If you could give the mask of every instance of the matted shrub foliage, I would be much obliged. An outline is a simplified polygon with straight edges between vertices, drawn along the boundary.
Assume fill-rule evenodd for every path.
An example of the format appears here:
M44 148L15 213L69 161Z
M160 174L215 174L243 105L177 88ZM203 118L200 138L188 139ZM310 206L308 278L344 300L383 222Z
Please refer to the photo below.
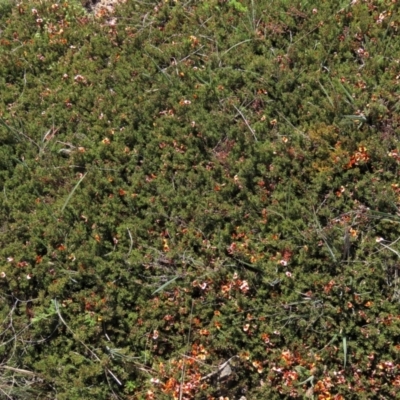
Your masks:
M245 0L175 1L126 1L111 12L96 8L96 14L88 12L80 2L24 1L0 3L0 317L0 397L12 399L233 399L278 398L343 399L397 398L400 386L399 248L400 228L399 143L400 15L396 1L359 1L346 2Z

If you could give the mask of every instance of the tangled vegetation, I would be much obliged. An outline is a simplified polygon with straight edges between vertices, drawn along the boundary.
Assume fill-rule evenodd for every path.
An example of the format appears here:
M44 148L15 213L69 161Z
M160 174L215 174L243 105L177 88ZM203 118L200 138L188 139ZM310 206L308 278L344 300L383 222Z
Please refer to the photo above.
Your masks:
M319 1L289 0L126 1L111 12L98 8L95 15L77 1L0 0L0 318L0 397L6 399L241 399L371 399L399 398L400 378L399 254L400 224L399 147L400 13L396 0Z

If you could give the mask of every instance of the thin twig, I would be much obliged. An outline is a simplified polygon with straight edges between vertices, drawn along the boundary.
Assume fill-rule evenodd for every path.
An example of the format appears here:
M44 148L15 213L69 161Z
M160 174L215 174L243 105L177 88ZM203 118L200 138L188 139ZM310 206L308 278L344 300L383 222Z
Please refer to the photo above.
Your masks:
M2 366L0 366L0 368L2 368L8 370L25 375L33 376L37 376L37 374L31 371L17 368L12 367L4 365Z
M241 116L247 126L253 135L255 140L255 141L259 141L258 140L256 136L255 132L251 127L241 111L234 105L234 107Z
M393 252L395 254L400 258L400 256L399 252L398 252L389 246L386 245L382 243L379 244Z
M190 316L189 327L187 343L187 350L188 352L190 341L191 330L193 313L194 304L194 300L192 299L191 311ZM182 367L182 371L181 382L180 387L179 400L182 400L183 390L183 386L185 373L185 369L186 363L183 363Z
M130 231L129 228L127 228L128 234L130 238L130 245L129 250L127 256L128 257L129 257L132 251L133 245L133 239Z
M69 326L63 318L59 309L58 303L56 300L52 300L55 306L56 311L60 319L60 320L65 326L72 334L75 339L77 337L76 336L74 332ZM77 339L93 357L96 361L101 362L100 358L98 357L96 353L89 348L84 342L78 339ZM122 384L118 378L107 368L105 368L105 371L111 375L116 382L117 384L121 386Z

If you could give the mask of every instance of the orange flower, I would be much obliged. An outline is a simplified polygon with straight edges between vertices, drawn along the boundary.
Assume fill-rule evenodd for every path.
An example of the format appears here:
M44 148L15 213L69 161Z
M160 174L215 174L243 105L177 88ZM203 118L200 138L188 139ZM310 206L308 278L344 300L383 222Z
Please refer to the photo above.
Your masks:
M351 236L353 237L357 237L358 233L358 231L352 228L351 227L349 231Z
M169 250L168 241L165 239L163 239L163 248L164 252L168 252Z
M393 381L392 380L392 385L396 387L400 387L400 375L397 375Z
M258 373L262 373L263 371L263 366L261 362L256 360L252 362L252 365L256 368Z
M268 334L264 333L261 335L261 339L267 344L271 343L270 342L270 338Z
M281 353L281 357L287 364L291 364L292 363L292 359L293 357L290 351L288 350L286 350Z

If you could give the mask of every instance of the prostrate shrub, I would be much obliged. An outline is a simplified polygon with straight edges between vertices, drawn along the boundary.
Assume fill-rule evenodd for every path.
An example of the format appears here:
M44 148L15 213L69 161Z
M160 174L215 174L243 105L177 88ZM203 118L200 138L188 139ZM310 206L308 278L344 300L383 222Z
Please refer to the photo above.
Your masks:
M338 6L335 2L249 1L127 2L116 7L112 16L104 9L91 14L79 2L30 1L0 3L0 141L0 203L1 373L0 390L4 398L121 399L305 398L330 399L397 398L400 384L399 253L400 221L398 83L400 78L398 33L400 22L397 4L391 1L355 1Z

